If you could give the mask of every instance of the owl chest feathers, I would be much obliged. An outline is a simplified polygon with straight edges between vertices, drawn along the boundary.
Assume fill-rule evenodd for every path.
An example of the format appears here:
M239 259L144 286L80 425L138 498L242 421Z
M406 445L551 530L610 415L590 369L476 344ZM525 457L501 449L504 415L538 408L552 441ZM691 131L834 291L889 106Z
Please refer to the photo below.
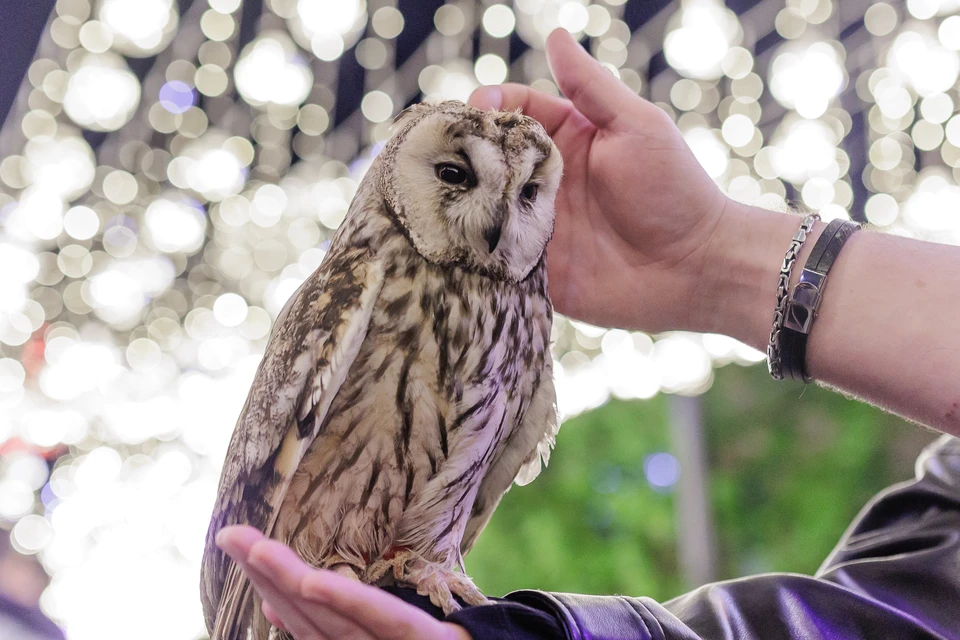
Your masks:
M481 482L507 442L516 434L546 371L551 315L542 264L522 283L500 282L465 270L434 267L409 249L399 250L386 261L384 283L371 315L366 337L311 446L298 467L278 517L278 535L319 567L343 560L363 567L398 547L410 548L428 558L452 564L459 559L460 542Z

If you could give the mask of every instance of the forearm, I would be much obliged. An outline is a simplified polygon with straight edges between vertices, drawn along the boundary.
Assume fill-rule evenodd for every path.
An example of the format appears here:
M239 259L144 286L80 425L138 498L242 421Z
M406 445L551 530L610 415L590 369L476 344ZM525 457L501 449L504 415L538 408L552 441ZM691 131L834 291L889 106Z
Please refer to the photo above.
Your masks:
M923 242L871 231L860 231L848 241L831 269L818 316L809 338L806 363L810 375L818 381L882 407L907 418L960 436L960 256L960 247ZM714 242L714 252L721 252L718 264L730 265L718 270L714 290L717 300L710 330L731 335L761 350L766 348L772 321L779 269L789 241L799 225L800 218L737 205L732 207ZM793 273L794 284L824 225L820 223L804 245Z

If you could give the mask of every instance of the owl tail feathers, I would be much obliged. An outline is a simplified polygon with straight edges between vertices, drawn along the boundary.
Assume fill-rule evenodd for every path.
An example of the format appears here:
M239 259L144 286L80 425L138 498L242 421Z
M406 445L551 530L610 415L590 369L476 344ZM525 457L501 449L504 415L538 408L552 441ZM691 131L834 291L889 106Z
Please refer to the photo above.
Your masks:
M247 630L253 621L252 613L259 613L259 608L255 611L253 607L254 594L249 582L236 563L231 563L224 586L217 611L215 624L209 640L248 640ZM266 640L267 634L257 635L255 626L254 640Z

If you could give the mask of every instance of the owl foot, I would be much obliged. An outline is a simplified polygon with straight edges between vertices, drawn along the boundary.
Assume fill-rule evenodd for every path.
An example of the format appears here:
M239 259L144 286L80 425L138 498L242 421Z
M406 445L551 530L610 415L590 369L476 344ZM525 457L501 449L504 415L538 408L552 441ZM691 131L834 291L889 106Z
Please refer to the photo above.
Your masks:
M398 552L389 559L380 559L369 568L368 579L377 580L391 572L396 582L409 584L416 587L418 594L428 596L433 604L441 608L446 616L462 608L453 596L458 596L469 605L481 605L490 603L474 584L469 576L454 571L439 563L427 561L414 552L405 549Z
M447 569L436 563L425 563L422 567L407 572L402 581L416 585L418 594L429 596L432 603L442 608L446 616L462 608L452 596L456 595L469 605L482 605L490 603L474 584L469 576Z

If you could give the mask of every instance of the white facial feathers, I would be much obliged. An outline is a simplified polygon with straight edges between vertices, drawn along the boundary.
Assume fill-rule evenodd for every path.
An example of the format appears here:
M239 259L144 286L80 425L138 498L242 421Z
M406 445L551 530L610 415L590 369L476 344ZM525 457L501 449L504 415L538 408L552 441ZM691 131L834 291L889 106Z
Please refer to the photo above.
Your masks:
M520 281L540 260L553 229L555 197L562 171L562 160L558 151L537 121L515 112L483 112L459 103L448 102L437 105L419 105L398 119L400 129L384 150L380 185L387 203L420 254L431 263L463 267L501 279Z

